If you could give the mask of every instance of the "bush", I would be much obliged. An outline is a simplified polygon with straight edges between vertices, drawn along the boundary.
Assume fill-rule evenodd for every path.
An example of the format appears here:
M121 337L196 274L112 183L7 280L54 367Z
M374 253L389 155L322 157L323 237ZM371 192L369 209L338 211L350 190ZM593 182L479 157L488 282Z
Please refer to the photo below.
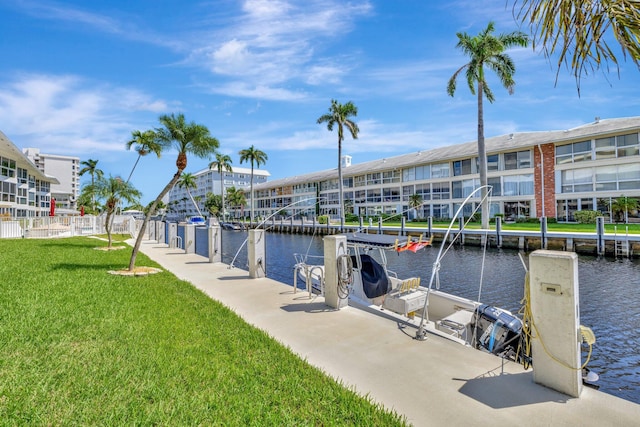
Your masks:
M329 217L326 215L320 215L322 216L318 216L318 223L321 224L328 224L329 220Z
M599 215L597 211L591 210L581 210L574 213L574 217L577 222L581 224L595 224L597 216Z
M349 213L345 214L345 221L348 222L358 222L359 220L359 219L358 215L357 215Z

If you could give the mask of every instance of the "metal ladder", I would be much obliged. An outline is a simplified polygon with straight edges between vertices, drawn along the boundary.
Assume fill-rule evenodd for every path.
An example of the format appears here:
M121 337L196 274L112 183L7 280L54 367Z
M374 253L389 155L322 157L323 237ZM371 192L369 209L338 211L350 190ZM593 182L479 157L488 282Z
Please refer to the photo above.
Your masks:
M617 227L618 226L614 227L615 251L615 258L622 257L629 257L630 255L629 245L628 232L628 225L626 228L626 232L624 238L618 238Z

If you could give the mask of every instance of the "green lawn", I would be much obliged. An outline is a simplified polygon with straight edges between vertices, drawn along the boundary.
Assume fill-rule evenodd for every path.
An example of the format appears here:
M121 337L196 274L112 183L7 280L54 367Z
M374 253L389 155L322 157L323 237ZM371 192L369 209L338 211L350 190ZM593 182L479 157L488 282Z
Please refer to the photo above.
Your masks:
M107 243L93 238L69 238L48 240L0 239L0 425L255 425L404 425L405 420L397 414L386 411L326 376L257 329L246 324L232 312L168 272L142 277L111 276L107 271L128 265L130 250L105 252L92 249ZM158 266L141 253L138 258L138 265Z

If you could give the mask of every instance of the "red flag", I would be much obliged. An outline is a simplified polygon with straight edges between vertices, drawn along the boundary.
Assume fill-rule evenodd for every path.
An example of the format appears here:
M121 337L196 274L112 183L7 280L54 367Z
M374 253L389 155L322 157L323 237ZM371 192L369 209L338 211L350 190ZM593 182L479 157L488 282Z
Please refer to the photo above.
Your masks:
M50 203L50 211L49 216L53 217L55 214L55 202L56 204L55 198L52 197Z
M84 210L84 206L81 206L80 211L80 216L84 216L85 212Z

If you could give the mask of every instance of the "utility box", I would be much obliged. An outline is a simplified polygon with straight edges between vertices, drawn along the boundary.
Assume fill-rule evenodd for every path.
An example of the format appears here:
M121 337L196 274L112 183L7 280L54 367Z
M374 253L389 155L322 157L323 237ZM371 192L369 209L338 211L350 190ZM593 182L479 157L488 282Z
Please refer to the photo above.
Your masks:
M264 229L250 229L248 235L248 252L249 272L250 278L262 278L266 276L266 254L265 249L266 245L265 242L266 238Z
M325 298L325 303L332 308L339 309L348 306L348 293L340 292L338 284L338 258L348 256L346 236L341 235L335 236L324 236L324 252L325 282L324 288Z
M535 328L532 328L532 343L533 377L535 382L573 397L579 397L582 390L581 345L579 301L578 256L572 252L537 250L530 255L530 307Z

